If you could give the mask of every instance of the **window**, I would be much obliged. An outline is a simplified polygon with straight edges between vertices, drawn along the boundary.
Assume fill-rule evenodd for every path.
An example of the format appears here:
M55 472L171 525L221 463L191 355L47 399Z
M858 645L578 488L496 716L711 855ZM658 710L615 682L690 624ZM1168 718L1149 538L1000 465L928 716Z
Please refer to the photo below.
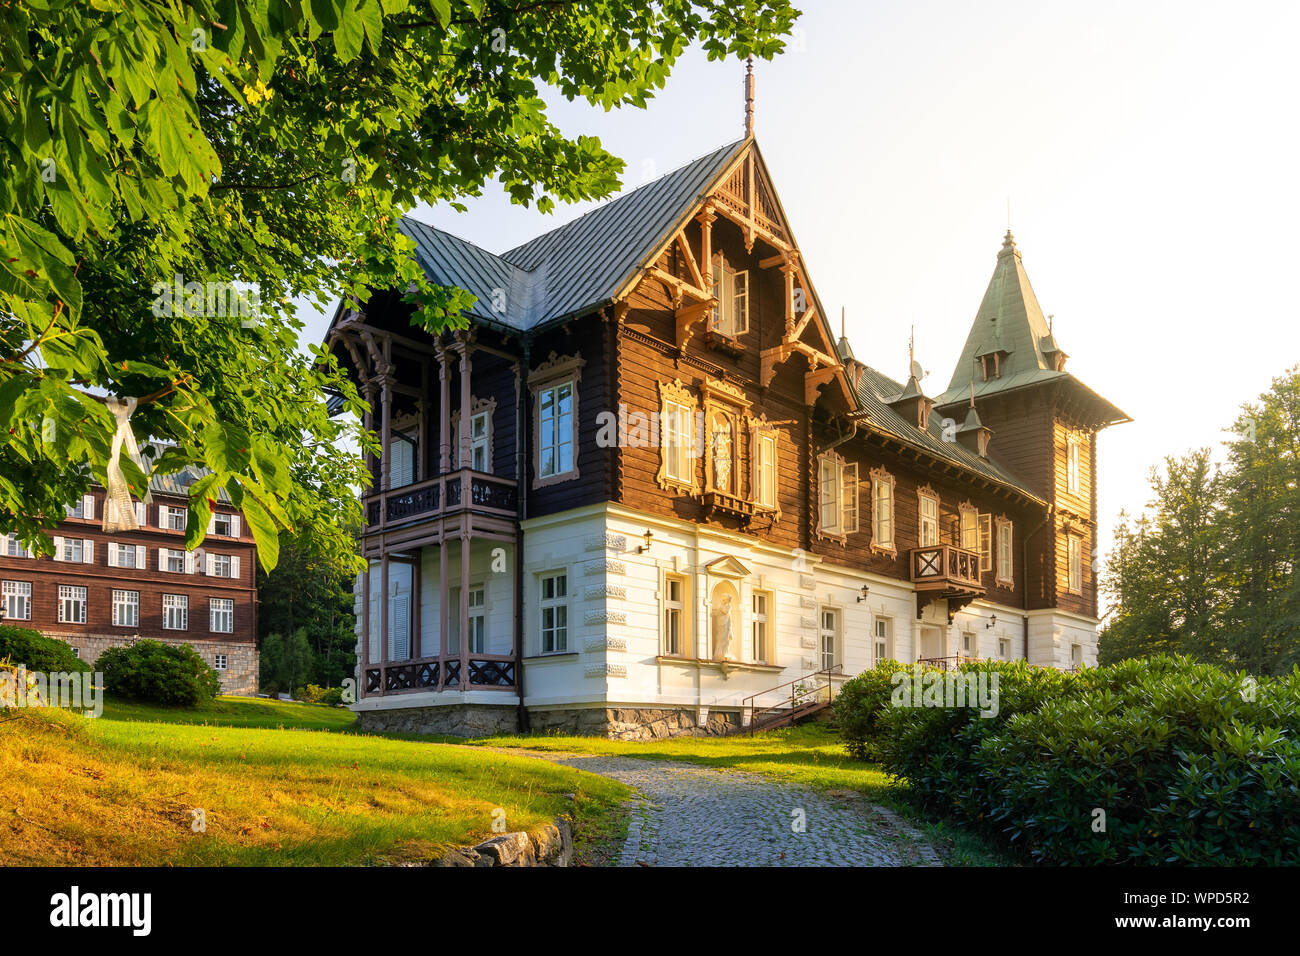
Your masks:
M32 582L4 581L0 586L0 595L3 599L4 617L9 620L30 620L31 610Z
M209 554L209 574L216 577L230 578L232 575L232 559L230 555Z
M164 530L185 531L187 526L187 509L162 506L160 510L160 525Z
M148 526L148 510L146 505L142 502L135 502L134 507L137 524L142 528Z
M1000 658L1006 660L1011 658L1011 643L1009 639L1005 638L999 638L998 645L999 654Z
M836 662L836 651L838 632L838 611L831 609L823 609L821 613L821 622L819 642L820 660L820 669L825 670L835 667Z
M980 562L980 569L981 573L992 570L992 514L981 514L978 519L979 527L979 550L981 555Z
M891 618L877 617L874 622L874 660L877 664L893 657L892 637L893 627Z
M663 404L663 439L664 475L670 481L690 487L694 486L694 408L679 401L665 400Z
M216 654L214 657L214 669L219 671L228 669L228 656L224 654Z
M238 516L223 513L213 515L213 522L212 533L223 536L238 537Z
M178 549L159 549L159 570L183 574L186 570L186 552Z
M977 643L975 632L962 632L962 655L966 657L976 657Z
M1082 538L1070 534L1067 538L1068 568L1068 588L1071 593L1081 594L1083 587L1082 562Z
M685 578L677 575L667 575L665 580L663 651L666 656L688 656L686 650L686 600L687 582Z
M540 580L541 654L567 652L567 575L562 572L543 576Z
M777 501L777 437L775 433L761 431L757 436L755 448L755 503L763 507L775 509Z
M94 542L90 539L56 537L53 540L55 550L53 557L55 561L77 563L94 563Z
M1081 644L1075 643L1071 645L1071 664L1075 667L1080 667L1083 663L1083 649Z
M59 585L58 622L63 623L84 624L86 620L87 604L87 589L83 587Z
M826 455L819 459L819 533L833 535L843 535L858 532L858 463L847 463L835 456Z
M490 416L486 410L471 416L471 466L472 470L486 473L491 471L491 463L488 457L489 442Z
M485 589L481 586L471 588L468 593L469 631L468 652L478 654L486 653L485 643L486 623Z
M113 589L112 594L112 625L119 627L139 627L139 591Z
M978 511L968 503L963 503L959 508L959 533L960 547L965 550L974 552L980 550L980 525Z
M210 602L210 632L217 633L233 633L234 615L234 600L213 598Z
M81 649L75 646L70 648L75 658L79 660L81 659Z
M15 535L10 534L5 536L4 554L10 557L29 558L32 556L30 550L23 546Z
M922 488L918 493L919 503L919 547L931 547L939 544L939 498L932 492Z
M574 470L574 382L568 381L541 389L538 393L539 430L538 435L539 451L538 474L539 478L555 477Z
M999 519L997 525L997 581L1001 584L1012 584L1014 580L1013 569L1013 527L1011 522Z
M772 597L770 592L755 590L752 596L753 603L752 624L752 659L754 663L771 664L773 659L770 641L772 631L770 618L772 610Z
M748 332L747 292L747 272L734 270L728 266L723 256L719 253L713 258L713 282L712 293L717 301L710 320L710 329L731 338Z
M893 529L894 503L894 478L880 469L872 471L873 486L872 547L888 551L895 550Z
M389 447L389 488L399 488L412 484L415 480L415 442L402 434L391 433Z
M187 595L163 594L163 629L186 630L188 626L188 599Z
M65 506L65 513L68 518L84 518L84 498L79 500L74 504Z
M1071 434L1067 439L1067 488L1070 493L1078 494L1080 490L1080 443L1078 437Z
M83 539L75 538L62 538L62 555L61 560L68 562L83 563L84 545Z

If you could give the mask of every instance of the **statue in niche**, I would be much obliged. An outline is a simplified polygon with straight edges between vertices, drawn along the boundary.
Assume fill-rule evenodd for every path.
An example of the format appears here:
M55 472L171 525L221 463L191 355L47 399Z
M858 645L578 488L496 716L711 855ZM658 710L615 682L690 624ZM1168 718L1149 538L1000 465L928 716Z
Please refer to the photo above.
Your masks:
M713 445L714 486L717 490L730 493L732 488L730 482L732 466L732 439L730 425L725 419L719 418L714 421Z
M735 660L735 653L732 645L733 639L733 624L732 599L731 595L724 595L712 612L712 630L713 656L715 660Z

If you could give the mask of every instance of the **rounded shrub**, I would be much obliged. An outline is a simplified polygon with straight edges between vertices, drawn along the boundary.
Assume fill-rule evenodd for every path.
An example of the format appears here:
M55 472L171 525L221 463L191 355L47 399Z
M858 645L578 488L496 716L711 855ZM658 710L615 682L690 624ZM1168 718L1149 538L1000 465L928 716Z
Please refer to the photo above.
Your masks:
M859 759L878 760L879 718L889 705L894 685L893 674L908 669L907 665L891 660L886 660L844 682L831 708L834 722L850 754Z
M34 630L4 624L0 629L0 660L6 660L14 666L22 665L29 671L38 671L47 673L62 672L86 672L92 668L75 656L71 647L63 641L46 637Z
M220 691L220 677L193 648L187 645L174 645L152 640L139 640L129 646L111 648L99 657L96 667L104 673L105 687L109 693L130 699L174 706L193 707L213 699Z

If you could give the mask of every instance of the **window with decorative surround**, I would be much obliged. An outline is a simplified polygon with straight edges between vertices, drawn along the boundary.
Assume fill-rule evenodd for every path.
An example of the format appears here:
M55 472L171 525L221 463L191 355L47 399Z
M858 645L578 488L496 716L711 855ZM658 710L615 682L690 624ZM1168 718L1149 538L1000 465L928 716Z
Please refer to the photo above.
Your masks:
M689 389L678 380L659 383L660 403L660 434L661 461L656 480L661 488L683 494L695 494L699 489L695 464L698 456L696 426L697 404Z
M939 545L939 527L940 501L937 493L927 485L918 489L919 525L919 547L932 547Z
M753 472L752 483L754 503L761 507L779 511L778 498L778 482L779 430L773 426L769 426L762 420L751 420L751 443Z
M818 535L841 538L858 531L859 500L858 495L858 464L847 462L837 454L831 453L820 456L818 460Z
M960 547L965 550L975 552L980 550L980 526L978 510L968 500L958 505L959 519L959 537Z
M997 548L996 579L998 585L1013 586L1014 582L1013 551L1013 525L1011 521L1000 516L996 520Z
M1067 438L1067 490L1073 494L1078 494L1080 490L1080 442L1077 435L1071 434Z
M1081 595L1083 590L1083 563L1082 559L1083 547L1083 541L1079 536L1071 534L1067 536L1068 582L1068 590L1072 593Z
M882 468L877 468L870 472L872 488L873 507L872 516L872 537L871 548L876 551L884 552L892 555L897 553L894 530L894 497L895 481L892 475Z
M710 330L734 339L748 331L748 311L747 307L748 277L747 271L736 271L727 264L723 255L719 253L713 257L713 282L712 293L717 302L710 320Z
M578 477L577 451L578 407L578 386L585 360L579 355L560 357L551 352L549 359L529 374L529 388L534 403L534 479L531 487L536 488Z
M676 574L666 574L664 578L662 606L662 619L663 630L661 642L661 652L664 656L691 657L689 615L689 580L685 576Z
M979 535L980 569L981 573L991 570L993 566L993 535L992 514L979 514Z
M755 589L752 593L752 616L751 620L752 636L751 654L753 663L772 664L776 660L773 644L774 629L775 623L773 597L773 592Z
M878 664L894 657L893 642L893 619L879 616L874 619L873 641L874 663Z
M492 473L494 454L494 423L497 400L493 398L483 399L473 398L471 402L470 439L467 459L463 462L463 466L482 473ZM452 417L453 442L457 450L461 448L460 433L461 429L459 410L453 410Z
M567 573L563 572L555 572L539 576L540 654L564 653L568 650L567 634L568 614Z

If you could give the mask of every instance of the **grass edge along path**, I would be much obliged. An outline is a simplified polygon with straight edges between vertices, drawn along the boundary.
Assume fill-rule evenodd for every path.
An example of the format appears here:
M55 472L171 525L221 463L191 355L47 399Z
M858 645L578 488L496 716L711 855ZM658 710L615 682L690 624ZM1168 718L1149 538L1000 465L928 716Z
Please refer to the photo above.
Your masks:
M465 747L311 729L216 725L220 714L207 714L210 724L173 722L171 711L139 705L110 705L99 720L52 710L27 710L0 723L0 821L6 832L4 863L11 865L355 865L412 864L432 861L451 847L477 843L492 836L493 810L504 809L507 830L534 830L566 812L573 814L577 832L595 832L598 842L619 837L620 807L631 791L616 781L525 757L514 757ZM273 707L262 717L293 723L305 714ZM202 809L206 832L195 832L195 809ZM230 718L251 720L248 711Z

